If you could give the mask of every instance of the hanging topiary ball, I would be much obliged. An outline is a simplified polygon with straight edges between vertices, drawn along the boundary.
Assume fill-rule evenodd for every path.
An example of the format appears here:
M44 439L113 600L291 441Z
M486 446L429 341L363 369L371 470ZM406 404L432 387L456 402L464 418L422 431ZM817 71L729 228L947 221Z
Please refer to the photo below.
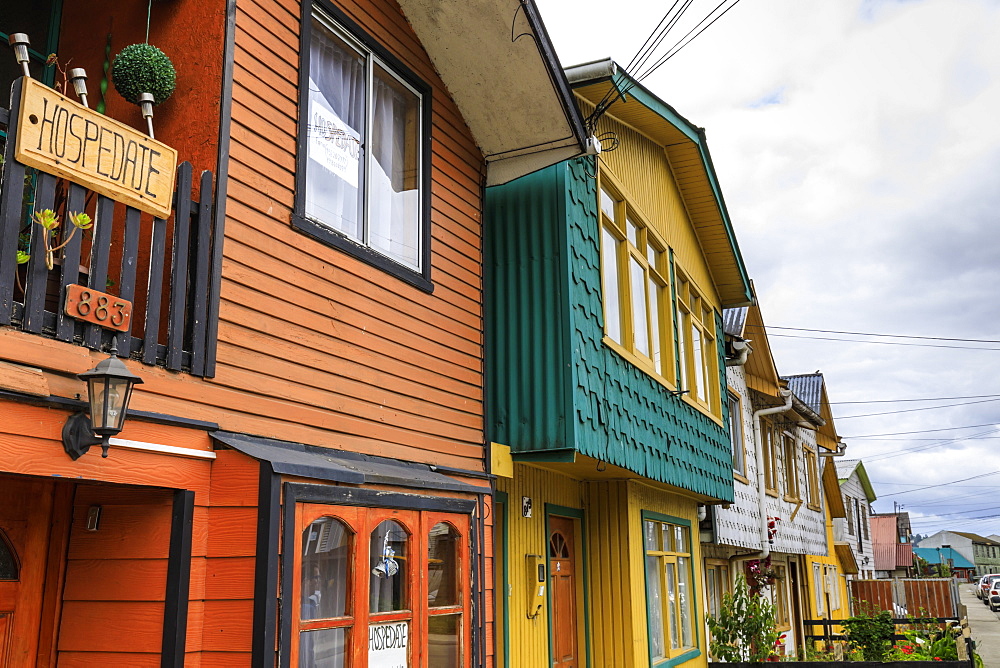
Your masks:
M139 105L139 96L143 93L151 93L154 97L154 104L158 105L170 97L175 90L176 80L176 72L170 59L157 47L144 43L126 46L115 58L112 65L112 80L118 93L129 102Z

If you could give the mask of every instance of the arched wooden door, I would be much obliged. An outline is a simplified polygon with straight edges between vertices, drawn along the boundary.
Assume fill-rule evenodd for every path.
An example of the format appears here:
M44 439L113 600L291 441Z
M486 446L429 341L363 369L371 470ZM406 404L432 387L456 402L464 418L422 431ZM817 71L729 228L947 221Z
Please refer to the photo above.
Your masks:
M5 479L0 482L0 668L11 668L35 665L38 651L42 596L51 512L51 483Z
M550 587L552 618L552 667L557 668L579 668L579 663L576 555L576 546L573 520L552 515L549 520L550 533L548 550L550 573Z

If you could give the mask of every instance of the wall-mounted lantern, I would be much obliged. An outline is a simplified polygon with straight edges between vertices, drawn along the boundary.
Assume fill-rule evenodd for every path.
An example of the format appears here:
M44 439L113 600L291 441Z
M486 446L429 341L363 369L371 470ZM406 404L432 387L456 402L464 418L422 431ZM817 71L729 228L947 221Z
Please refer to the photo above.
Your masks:
M110 358L97 364L95 368L82 373L77 376L88 383L89 419L84 412L77 412L69 417L63 429L63 445L68 455L75 460L87 452L92 445L101 444L103 458L108 457L109 438L119 433L123 427L134 385L144 383L142 379L128 370L125 364L117 358L117 341L113 341Z

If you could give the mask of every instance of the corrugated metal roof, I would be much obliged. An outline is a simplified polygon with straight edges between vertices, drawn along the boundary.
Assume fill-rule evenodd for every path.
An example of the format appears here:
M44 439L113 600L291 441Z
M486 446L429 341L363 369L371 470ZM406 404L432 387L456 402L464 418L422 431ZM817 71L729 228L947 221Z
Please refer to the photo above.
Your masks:
M745 307L728 308L723 310L723 323L724 333L732 336L743 337L744 328L749 307Z
M933 565L940 563L940 560L951 561L954 567L965 568L975 568L975 565L966 558L952 548L941 548L940 551L936 548L918 548L913 548L913 552L922 559Z
M811 374L807 374L787 376L782 376L782 379L787 381L790 389L796 396L810 407L816 414L821 414L821 408L824 379L822 373L815 373Z
M873 516L869 518L874 559L874 569L887 571L894 570L897 565L897 525L896 516Z
M844 480L849 477L854 470L861 461L860 459L839 459L835 461L837 471L838 479Z
M962 532L952 531L951 533L967 538L973 541L990 545L1000 545L1000 542L982 536L971 532Z
M437 472L429 465L285 441L230 432L218 431L210 433L213 438L223 444L258 460L268 462L275 473L357 485L374 484L476 493L481 493L481 489L459 481Z

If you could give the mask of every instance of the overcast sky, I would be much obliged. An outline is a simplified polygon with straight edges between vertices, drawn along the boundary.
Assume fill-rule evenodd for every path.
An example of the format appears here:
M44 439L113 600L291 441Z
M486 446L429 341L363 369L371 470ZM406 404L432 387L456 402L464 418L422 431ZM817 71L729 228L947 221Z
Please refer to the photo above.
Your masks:
M642 83L693 123L706 128L709 146L749 273L754 281L780 374L823 372L850 458L862 458L877 493L876 511L892 512L894 499L910 511L916 534L944 529L1000 535L1000 400L841 404L837 403L1000 394L1000 344L876 338L892 345L792 338L787 335L860 338L776 329L786 327L999 341L1000 214L1000 0L743 0ZM624 68L673 1L536 0L563 66L612 56ZM697 0L655 55L660 55L719 4L719 0ZM966 405L853 419L849 416L948 404ZM993 472L998 474L910 493L899 492ZM974 351L899 343L988 348Z

